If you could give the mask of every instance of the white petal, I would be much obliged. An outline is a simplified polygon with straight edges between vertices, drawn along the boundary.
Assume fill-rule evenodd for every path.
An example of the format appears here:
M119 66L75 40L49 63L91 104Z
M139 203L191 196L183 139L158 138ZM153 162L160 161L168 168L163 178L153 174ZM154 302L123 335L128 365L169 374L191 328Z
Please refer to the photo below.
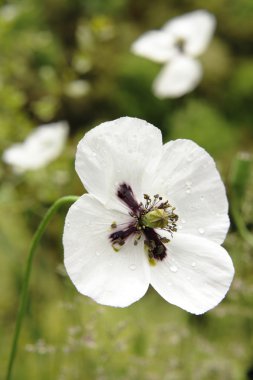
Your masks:
M125 205L119 203L116 194L119 184L125 182L131 186L138 200L146 192L142 187L142 178L153 158L159 155L162 148L162 140L160 130L145 121L136 118L124 117L113 121L103 123L86 134L79 144L77 149L76 162L76 170L84 185L88 192L94 195L109 208L115 207L129 211Z
M153 30L145 33L141 36L133 43L131 47L131 51L135 54L149 59L159 63L165 63L174 56L177 52L177 48L175 47L174 40L167 32L163 31L158 31Z
M69 128L67 122L61 121L63 122L54 123L40 126L31 133L23 143L15 144L6 150L3 155L3 161L13 166L16 172L23 172L27 170L34 170L45 166L50 162L59 156L62 151L65 144Z
M21 144L14 144L3 152L2 158L4 162L12 166L13 167L13 171L17 173L21 173L29 169L31 164L30 165L30 161L33 159L27 153L24 148L24 144L19 143Z
M180 54L175 57L172 61L163 67L161 71L158 75L153 84L153 88L154 94L158 97L162 98L169 97L179 97L193 90L198 84L202 77L202 69L201 65L198 61L194 59Z
M152 187L146 190L153 194L157 193L163 194L176 209L179 219L178 223L179 229L177 234L181 232L198 236L204 236L213 241L221 244L224 240L229 226L228 209L228 204L224 185L216 168L215 163L208 153L191 140L180 140L171 141L163 146L163 153L159 163L152 168L154 174L150 173L150 183Z
M166 24L163 28L163 30L171 34L175 40L175 41L183 39L185 42L184 49L184 53L194 56L202 54L206 49L213 35L215 29L216 23L215 17L207 11L203 10L199 10L181 16L173 19Z
M126 227L131 217L118 212L109 211L97 200L90 195L83 195L75 204L71 206L67 215L64 230L63 240L64 248L64 260L67 272L79 292L92 298L99 303L106 305L123 307L127 306L141 298L147 290L149 285L150 272L149 265L144 252L143 244L134 245L131 237L128 238L124 246L116 253L113 249L109 240L109 234L112 233L111 224L115 221L118 226L121 222Z
M157 262L155 266L151 268L151 284L162 297L169 302L195 314L201 314L216 306L225 296L230 286L234 273L233 265L230 257L224 248L206 239L187 235L175 235L168 247L167 257L162 261Z

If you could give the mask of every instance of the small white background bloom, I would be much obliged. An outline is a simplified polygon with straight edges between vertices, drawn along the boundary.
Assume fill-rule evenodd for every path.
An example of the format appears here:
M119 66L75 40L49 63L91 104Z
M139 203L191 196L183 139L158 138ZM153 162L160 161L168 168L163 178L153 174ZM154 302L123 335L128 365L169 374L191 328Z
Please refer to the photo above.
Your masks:
M190 140L175 140L163 145L160 130L140 119L124 117L110 122L103 123L86 134L78 145L76 159L76 170L89 194L84 194L70 208L66 218L63 238L65 267L78 291L102 304L122 307L127 306L141 298L151 284L164 299L192 313L201 314L217 305L224 297L230 286L234 272L232 261L225 249L221 247L229 227L228 206L225 189L213 160L206 151ZM145 202L145 194L152 196L157 194L170 203L178 216L177 229L172 235L163 229L146 229L142 227L138 230L135 226L139 223L138 214ZM119 251L115 252L113 244L117 235L123 237ZM147 255L147 242L155 243ZM163 249L161 257L157 249L159 245ZM164 242L164 237L170 238L171 242ZM156 238L151 242L151 235Z
M27 138L24 142L15 144L4 151L3 156L3 161L12 166L14 171L17 173L21 173L30 170L35 170L45 166L60 155L64 147L69 129L67 122L61 120L60 122L42 125L35 129Z
M165 24L161 30L156 30L145 33L134 42L132 46L132 52L136 54L157 62L166 64L153 83L153 90L156 96L161 98L170 97L179 97L193 90L198 84L202 77L202 67L196 57L202 54L206 49L213 35L216 23L214 16L204 10L199 10L177 17Z

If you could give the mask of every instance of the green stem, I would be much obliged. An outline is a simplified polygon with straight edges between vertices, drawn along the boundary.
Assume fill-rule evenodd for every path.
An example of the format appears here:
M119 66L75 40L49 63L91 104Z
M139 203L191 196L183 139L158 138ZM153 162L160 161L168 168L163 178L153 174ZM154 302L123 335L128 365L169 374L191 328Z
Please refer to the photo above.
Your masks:
M75 202L79 198L76 196L66 196L59 199L49 208L39 226L35 233L30 247L29 254L27 259L25 273L22 288L21 294L21 298L16 322L15 330L13 338L11 351L10 353L7 371L6 380L10 380L17 349L18 341L23 320L27 305L29 280L31 272L32 264L36 249L41 238L50 220L56 212L60 207L66 204Z
M244 240L252 247L253 247L253 236L249 231L246 226L244 221L239 210L238 202L236 201L235 196L230 197L232 198L230 204L231 213L233 217L233 219L235 223L239 233Z

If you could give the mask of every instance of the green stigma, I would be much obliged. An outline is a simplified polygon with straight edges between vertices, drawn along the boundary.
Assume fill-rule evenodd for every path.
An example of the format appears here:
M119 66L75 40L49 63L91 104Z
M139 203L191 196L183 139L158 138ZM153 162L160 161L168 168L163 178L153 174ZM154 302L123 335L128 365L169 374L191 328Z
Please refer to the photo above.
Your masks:
M162 229L168 226L169 220L169 214L164 209L154 208L154 209L148 212L144 215L142 216L141 221L143 225L143 226L151 228L160 228Z

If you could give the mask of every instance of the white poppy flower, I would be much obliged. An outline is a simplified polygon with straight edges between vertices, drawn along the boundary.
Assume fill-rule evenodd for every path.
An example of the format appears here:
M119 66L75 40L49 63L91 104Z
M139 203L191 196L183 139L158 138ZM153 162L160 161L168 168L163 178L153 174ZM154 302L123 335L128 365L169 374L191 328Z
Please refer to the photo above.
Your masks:
M192 313L201 314L217 305L224 297L228 290L234 274L233 264L226 250L220 246L224 240L229 226L228 207L225 189L214 162L207 152L190 140L175 140L163 145L160 130L140 119L124 117L114 121L103 123L86 134L78 145L76 159L76 170L89 194L84 194L70 207L66 219L63 237L65 267L72 281L80 293L89 296L100 304L122 307L128 306L142 297L151 284L164 299Z
M35 170L45 166L50 162L57 158L61 153L65 144L69 128L67 122L61 121L62 122L53 123L39 126L36 130L31 133L23 143L17 143L4 151L2 160L13 167L14 172L18 173L22 173L28 170Z
M164 25L163 29L146 32L134 42L131 48L132 52L136 54L160 63L165 63L167 64L153 84L153 88L155 95L162 98L167 97L179 97L193 90L198 84L202 77L202 68L199 62L195 58L205 51L213 35L216 24L215 17L208 12L203 10L198 10L175 18ZM175 83L179 80L179 84Z

